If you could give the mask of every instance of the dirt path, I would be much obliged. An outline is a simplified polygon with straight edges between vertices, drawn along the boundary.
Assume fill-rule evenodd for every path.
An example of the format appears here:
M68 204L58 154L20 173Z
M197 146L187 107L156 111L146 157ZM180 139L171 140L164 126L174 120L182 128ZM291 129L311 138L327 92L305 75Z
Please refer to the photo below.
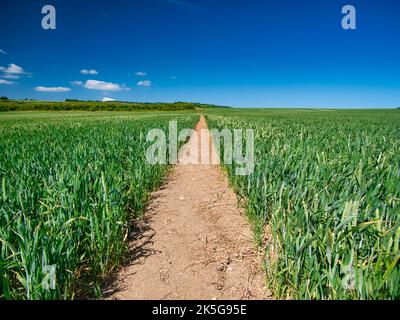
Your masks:
M269 296L264 286L264 278L261 265L261 254L257 253L252 240L252 232L247 220L237 205L236 196L229 187L227 180L219 165L182 165L191 153L187 150L202 139L192 136L184 151L179 156L178 163L171 172L164 186L153 194L144 218L132 236L131 247L131 264L122 269L113 283L105 291L109 299L265 299ZM203 115L196 127L196 132L200 135L201 129L208 129ZM212 147L210 153L216 154ZM208 131L203 131L203 137Z

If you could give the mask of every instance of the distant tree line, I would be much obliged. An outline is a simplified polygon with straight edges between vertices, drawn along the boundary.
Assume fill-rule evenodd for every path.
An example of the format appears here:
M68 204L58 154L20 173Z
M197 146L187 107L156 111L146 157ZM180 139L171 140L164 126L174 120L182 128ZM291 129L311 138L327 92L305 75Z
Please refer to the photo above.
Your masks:
M6 97L0 97L0 112L9 111L61 111L65 110L76 111L169 111L190 110L194 110L197 108L215 108L220 106L206 104L186 102L162 103L163 102L155 103L127 102L115 101L111 102L89 101L85 101L74 99L67 99L63 102L56 102L32 100L10 100Z

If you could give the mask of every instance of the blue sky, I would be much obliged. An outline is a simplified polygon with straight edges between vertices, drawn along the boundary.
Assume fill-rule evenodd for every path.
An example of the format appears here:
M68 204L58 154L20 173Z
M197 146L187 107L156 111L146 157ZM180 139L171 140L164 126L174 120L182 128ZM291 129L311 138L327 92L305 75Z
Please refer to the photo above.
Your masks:
M243 107L263 107L392 108L400 105L400 2L395 0L281 0L277 1L235 0L133 0L96 1L90 0L49 1L2 0L0 6L0 95L12 98L27 98L53 100L69 98L100 100L106 98L128 101L191 101ZM55 5L57 15L57 30L43 30L41 26L41 7L47 4ZM342 7L348 3L357 9L357 30L343 30L341 26Z

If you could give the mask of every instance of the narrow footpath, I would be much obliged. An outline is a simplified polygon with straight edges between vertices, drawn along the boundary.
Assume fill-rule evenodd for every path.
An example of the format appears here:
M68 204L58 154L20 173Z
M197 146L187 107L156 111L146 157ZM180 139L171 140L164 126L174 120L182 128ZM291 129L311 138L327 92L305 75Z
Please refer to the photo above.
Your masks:
M105 292L106 299L268 299L270 295L265 287L264 274L262 268L262 253L257 251L253 241L251 227L242 209L238 209L236 196L230 188L226 177L219 165L185 164L190 153L189 149L193 144L200 145L201 135L208 134L206 119L202 116L196 127L197 136L192 136L179 155L178 163L171 171L164 185L157 191L152 194L146 213L134 232L130 245L131 253L131 263L122 268ZM210 153L215 156L215 150L210 142Z

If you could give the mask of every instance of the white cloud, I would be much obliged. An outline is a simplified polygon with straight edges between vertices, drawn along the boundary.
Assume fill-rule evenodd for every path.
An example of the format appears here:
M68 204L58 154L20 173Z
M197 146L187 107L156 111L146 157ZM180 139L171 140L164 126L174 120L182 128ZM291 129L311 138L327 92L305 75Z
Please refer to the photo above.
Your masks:
M147 73L139 71L134 74L137 76L146 76L147 74Z
M17 84L15 82L6 80L0 79L0 84L10 85L13 84Z
M150 82L152 81L146 80L141 80L143 81L139 81L137 84L138 86L149 87L150 87L152 83Z
M87 70L88 69L84 69L79 72L86 75L97 75L98 73L98 71L93 69Z
M9 67L0 67L0 71L3 71L4 73L13 74L23 74L27 73L23 70L23 68L13 63L12 63L7 66Z
M71 83L70 81L71 85L76 86L82 86L83 84L83 82L81 81L71 81Z
M111 91L115 91L128 90L130 89L124 86L125 85L120 85L120 84L102 81L92 80L87 80L84 86L85 88L90 89L96 90Z
M13 80L18 79L21 77L19 75L9 74L10 73L6 73L0 76L5 79L15 79Z
M5 54L7 54L7 52L1 49L0 48L0 53Z
M108 102L117 101L115 99L108 97L103 97L101 101L104 102Z
M171 76L170 79L176 79L176 76Z
M43 92L66 92L71 91L71 89L66 87L47 87L39 86L35 88L36 91Z

